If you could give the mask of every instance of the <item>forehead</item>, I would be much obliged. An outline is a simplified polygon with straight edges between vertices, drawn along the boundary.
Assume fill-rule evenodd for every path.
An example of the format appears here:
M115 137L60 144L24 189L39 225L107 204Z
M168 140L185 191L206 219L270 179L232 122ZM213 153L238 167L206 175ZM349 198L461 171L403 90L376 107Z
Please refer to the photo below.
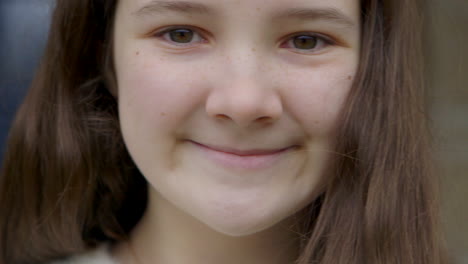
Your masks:
M231 15L253 16L260 17L266 16L278 19L292 17L297 18L315 16L320 16L335 20L339 22L351 24L355 23L358 15L358 0L258 0L120 0L121 6L134 17L139 17L175 13L196 16L224 17Z

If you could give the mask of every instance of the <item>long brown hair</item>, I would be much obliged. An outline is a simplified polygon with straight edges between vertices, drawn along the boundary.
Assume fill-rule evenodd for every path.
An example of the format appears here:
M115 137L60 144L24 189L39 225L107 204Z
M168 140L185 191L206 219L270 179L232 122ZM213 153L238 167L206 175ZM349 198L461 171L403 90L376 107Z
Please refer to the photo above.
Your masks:
M124 239L139 220L145 209L147 196L145 180L139 173L126 150L119 129L117 102L113 93L116 83L113 69L111 36L117 0L57 0L48 43L43 60L28 94L18 112L10 132L7 149L0 176L0 264L40 263L82 252L104 241L119 241ZM359 70L341 116L340 126L337 131L335 151L340 154L334 159L327 188L317 201L305 208L306 215L301 252L297 263L350 264L374 263L385 264L444 264L438 220L438 202L431 163L429 138L425 120L421 57L421 4L414 0L361 0L362 18L362 46Z

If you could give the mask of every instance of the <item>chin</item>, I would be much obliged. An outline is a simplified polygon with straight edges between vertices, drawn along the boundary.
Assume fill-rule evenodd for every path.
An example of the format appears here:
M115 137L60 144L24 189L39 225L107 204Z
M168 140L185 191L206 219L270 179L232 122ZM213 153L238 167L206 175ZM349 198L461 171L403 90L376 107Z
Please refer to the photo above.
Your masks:
M216 232L229 236L236 237L240 237L252 235L272 228L280 223L284 219L288 218L289 214L274 214L273 212L269 213L262 212L259 207L255 209L256 210L249 213L233 213L212 215L205 218L200 216L199 220Z
M260 232L268 229L273 226L274 226L274 223L265 223L254 225L253 224L255 223L219 223L215 225L211 225L210 228L211 228L217 232L227 236L236 237L241 237L253 235Z

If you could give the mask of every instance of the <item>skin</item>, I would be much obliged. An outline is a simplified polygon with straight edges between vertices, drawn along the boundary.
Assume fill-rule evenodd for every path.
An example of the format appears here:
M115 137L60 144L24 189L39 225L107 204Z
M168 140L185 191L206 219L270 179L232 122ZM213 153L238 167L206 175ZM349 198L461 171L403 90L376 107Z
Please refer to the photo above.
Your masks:
M347 0L192 0L214 8L214 14L206 15L171 12L157 13L141 8L152 1L146 0L120 0L115 18L114 39L114 59L118 86L117 92L122 133L127 147L133 159L149 183L149 203L146 213L131 234L130 244L119 244L114 251L115 257L123 263L291 263L298 253L296 237L289 227L294 215L317 197L326 183L324 177L326 165L333 157L332 144L338 116L348 93L358 66L360 42L359 2ZM233 148L238 150L291 148L281 154L274 164L260 169L229 167L211 159L193 142ZM291 7L334 8L345 15L353 25L325 19L303 21L295 19L273 20L274 13ZM317 38L317 45L310 49L295 45L293 41L295 33L320 33L334 42L330 44ZM194 34L190 42L183 44L174 42L169 33L162 35L157 34L170 26L192 29Z

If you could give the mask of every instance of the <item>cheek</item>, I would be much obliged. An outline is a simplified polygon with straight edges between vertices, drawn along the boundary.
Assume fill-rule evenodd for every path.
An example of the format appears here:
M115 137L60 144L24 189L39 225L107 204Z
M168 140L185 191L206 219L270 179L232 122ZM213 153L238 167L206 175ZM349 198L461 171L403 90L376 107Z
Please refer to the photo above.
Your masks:
M161 59L155 58L145 58L141 53L127 63L122 65L118 72L119 102L122 118L129 114L132 117L127 119L137 126L153 127L159 130L166 128L170 129L191 113L203 96L201 88L194 89L193 76L197 74L190 67L186 67L179 65L173 65Z
M290 83L288 88L284 96L287 105L294 117L304 128L308 132L315 135L321 135L326 136L330 134L336 125L337 118L351 87L355 72L355 66L351 65L348 67L341 65L342 66L331 65L313 70L301 71L289 74L289 80L296 80Z

